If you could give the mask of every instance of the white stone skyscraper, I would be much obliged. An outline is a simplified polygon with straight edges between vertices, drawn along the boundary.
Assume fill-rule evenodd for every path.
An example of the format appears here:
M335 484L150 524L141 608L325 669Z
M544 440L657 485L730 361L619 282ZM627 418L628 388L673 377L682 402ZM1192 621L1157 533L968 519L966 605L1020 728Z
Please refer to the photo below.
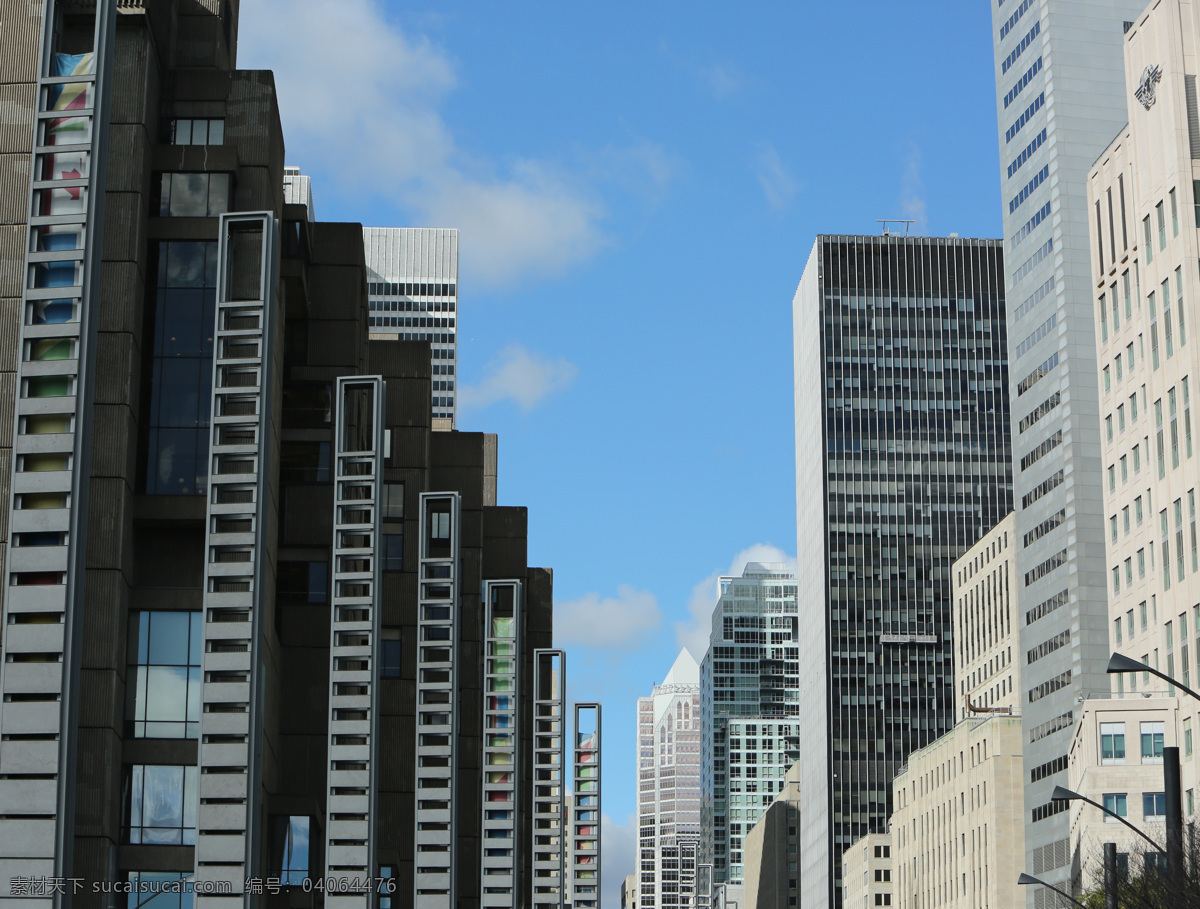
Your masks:
M1106 577L1099 408L1086 179L1089 168L1127 119L1122 37L1146 4L1144 0L1001 0L992 4L1008 327L1014 498L1016 518L1020 654L1045 654L1022 667L1025 770L1026 870L1056 885L1069 878L1068 811L1049 797L1055 785L1066 785L1065 761L1080 698L1110 690L1104 671L1108 654Z
M365 228L363 232L369 285L370 333L371 338L430 341L433 368L432 393L434 430L455 428L457 409L456 375L457 357L458 230L442 228Z
M663 682L654 686L652 696L638 698L638 761L639 869L637 893L639 909L658 909L695 906L695 866L700 833L700 668L688 650L682 649Z

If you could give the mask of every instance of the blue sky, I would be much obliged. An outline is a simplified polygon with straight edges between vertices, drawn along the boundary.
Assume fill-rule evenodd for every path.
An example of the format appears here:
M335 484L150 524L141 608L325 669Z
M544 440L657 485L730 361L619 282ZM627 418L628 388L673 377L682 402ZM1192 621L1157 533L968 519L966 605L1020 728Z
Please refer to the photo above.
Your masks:
M500 503L530 507L530 562L555 569L557 643L568 646L570 696L604 703L605 906L632 867L635 701L668 671L682 640L695 639L715 600L713 580L749 556L795 551L791 298L816 233L876 233L878 218L916 218L919 233L999 236L1000 215L990 10L983 0L645 4L613 0L603 5L379 0L249 0L242 5L240 67L275 69L290 163L313 176L318 218L381 225L461 228L460 363L461 429L500 434ZM801 610L819 608L801 579Z

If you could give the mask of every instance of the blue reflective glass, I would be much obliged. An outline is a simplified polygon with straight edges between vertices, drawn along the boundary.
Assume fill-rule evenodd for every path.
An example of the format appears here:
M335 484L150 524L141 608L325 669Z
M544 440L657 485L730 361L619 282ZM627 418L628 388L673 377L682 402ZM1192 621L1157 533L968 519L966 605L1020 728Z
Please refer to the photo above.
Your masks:
M201 666L203 615L202 611L190 612L190 627L189 664L195 666Z
M71 321L74 313L74 303L70 300L35 301L33 305L32 318L33 324L59 324Z
M147 661L152 664L186 665L189 653L189 633L191 621L191 614L187 612L175 612L162 611L150 613L150 644Z
M191 875L178 872L131 871L128 875L129 891L126 909L193 909L193 884Z
M297 885L302 883L309 873L309 860L310 818L301 816L291 816L289 820L283 853L281 873L283 884Z
M40 288L67 287L75 284L76 268L76 263L72 261L62 262L40 263L35 268L35 287Z

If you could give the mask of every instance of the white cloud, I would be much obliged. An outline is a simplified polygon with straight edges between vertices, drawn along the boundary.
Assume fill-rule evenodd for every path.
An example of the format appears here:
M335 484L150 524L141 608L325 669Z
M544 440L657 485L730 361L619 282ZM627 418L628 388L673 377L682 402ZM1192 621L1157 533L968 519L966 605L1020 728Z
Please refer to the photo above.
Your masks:
M585 163L590 177L598 181L612 181L620 184L628 191L653 206L662 200L669 185L684 164L682 158L658 144L643 138L633 137L629 145L610 144L595 152L584 152L581 157Z
M924 196L924 187L921 175L922 156L920 147L912 140L908 141L905 159L905 169L901 179L900 205L904 218L918 222L913 226L912 234L924 233L927 219L926 204Z
M764 194L770 206L777 211L781 211L789 205L799 188L799 184L784 165L775 147L769 142L764 141L754 162L754 170Z
M616 907L621 905L620 890L626 876L635 873L637 868L637 816L629 813L624 823L618 823L609 814L601 813L602 891L600 904L604 907Z
M460 147L439 109L456 84L456 64L447 51L425 38L410 36L385 15L380 0L256 0L241 7L239 66L274 69L290 161L337 184L333 190L365 198L380 198L397 207L409 224L459 227L463 268L477 283L494 286L558 274L590 257L608 241L600 224L608 211L595 186L586 179L540 159L516 158L500 162L472 154Z
M718 598L717 582L721 576L740 576L748 562L783 562L791 572L796 572L796 558L768 543L756 543L735 555L727 571L715 571L694 586L688 601L689 620L674 623L677 641L681 647L686 647L699 663L707 652L712 623L712 614Z
M515 402L525 414L536 406L548 395L569 386L577 374L577 366L562 358L551 360L529 352L519 345L508 345L488 365L485 378L477 384L461 386L459 394L460 408L464 411L479 410L505 400Z
M556 646L575 645L591 648L633 650L643 643L643 635L658 628L662 622L662 615L653 593L638 590L628 585L619 585L616 597L601 598L598 593L590 593L576 600L564 603L556 603L554 607L554 638Z
M696 68L695 73L701 84L716 100L724 100L739 92L747 83L747 78L734 63L708 65Z

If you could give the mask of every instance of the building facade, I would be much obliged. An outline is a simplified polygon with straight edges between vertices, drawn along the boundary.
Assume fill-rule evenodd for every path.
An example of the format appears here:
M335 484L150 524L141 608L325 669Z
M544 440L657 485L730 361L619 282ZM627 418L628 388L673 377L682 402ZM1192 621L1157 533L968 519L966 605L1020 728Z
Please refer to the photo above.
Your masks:
M843 905L848 909L868 909L872 907L893 905L893 888L892 833L869 834L853 844L842 855Z
M442 228L364 228L364 243L369 274L370 330L372 337L422 341L430 344L433 373L432 399L435 429L453 429L456 424L457 309L458 297L458 230Z
M797 493L799 576L824 583L823 598L801 635L801 739L804 743L802 903L816 908L840 904L841 854L867 833L884 833L891 810L891 781L910 754L951 729L955 718L952 563L1012 509L1002 251L997 240L884 237L820 236L815 243L794 300Z
M1200 315L1200 190L1193 163L1200 157L1195 54L1200 45L1196 4L1188 0L1165 0L1148 6L1130 25L1124 39L1125 114L1128 121L1091 167L1088 177L1091 276L1099 390L1108 600L1107 647L1145 663L1195 689L1195 660L1200 648L1200 553L1195 532L1200 463L1195 451L1191 405L1200 358L1192 333ZM1193 818L1197 770L1192 753L1192 734L1200 720L1200 704L1146 673L1111 676L1113 701L1089 700L1071 749L1072 776L1091 791L1118 794L1131 819L1157 823L1143 809L1142 793L1162 790L1162 776L1155 755L1142 748L1139 727L1151 720L1138 714L1156 708L1165 743L1181 746L1185 818ZM1086 885L1095 859L1094 815L1084 808L1071 812L1076 877ZM1118 734L1129 744L1118 759L1112 748Z
M893 854L894 904L908 909L934 905L964 909L1017 906L1024 901L1024 888L1016 883L1024 867L1024 783L1021 717L995 714L987 718L962 720L951 733L910 756L909 764L895 777L891 836Z
M799 906L799 896L800 790L801 768L796 762L784 774L784 785L744 838L744 906L748 909L782 909Z
M1194 719L1188 717L1181 704L1155 676L1146 677L1158 687L1119 698L1090 698L1083 704L1069 752L1068 788L1124 818L1158 844L1166 844L1166 797L1164 788L1163 747L1180 747L1185 824L1195 822L1196 769L1192 738ZM1072 884L1076 893L1098 889L1103 886L1103 843L1116 842L1119 869L1138 875L1148 863L1165 862L1165 856L1136 834L1094 806L1078 801L1070 802ZM1184 741L1176 737L1184 729Z
M639 907L695 907L695 874L700 835L701 759L700 667L688 651L683 648L662 683L654 686L652 696L638 698L638 768L639 866L636 894Z
M1020 623L1020 652L1054 648L1026 670L1028 691L1058 686L1052 694L1025 703L1026 753L1027 866L1045 868L1040 877L1057 886L1069 878L1069 867L1046 864L1066 854L1067 815L1048 811L1051 789L1066 780L1062 772L1046 773L1067 751L1078 698L1109 689L1104 673L1107 576L1104 569L1102 470L1095 453L1099 421L1088 231L1092 215L1086 199L1087 168L1127 119L1121 51L1123 29L1141 13L1145 0L1010 0L992 5L992 16L1010 351L1014 493L1022 610L1038 618ZM1030 906L1041 891L1030 887Z
M1015 513L1010 513L962 556L952 567L956 690L959 696L958 719L965 719L989 712L1020 713L1022 693L1020 678L1022 661L1014 623L1022 623L1018 602L1019 580L1016 568Z
M723 577L718 580L720 595L713 613L709 649L701 665L701 863L713 866L713 882L740 885L743 879L742 840L782 785L784 773L797 756L796 719L799 710L798 673L797 585L795 576L782 564L748 562L741 577Z
M639 875L635 873L626 876L621 888L621 909L638 909L638 895Z
M532 905L535 857L566 848L535 838L535 655L552 646L551 572L527 565L527 511L496 505L497 439L491 435L435 432L430 343L371 338L362 227L314 221L310 197L285 183L283 140L271 73L236 69L237 3L1 0L6 50L0 79L29 116L2 133L5 260L0 289L16 318L2 328L14 421L5 424L5 585L0 691L0 895L47 907L57 897L29 879L74 878L122 887L139 906L155 888L176 887L198 909L257 905L466 907ZM577 777L599 790L599 756L580 743L574 760L594 771ZM89 887L73 896L76 906L113 906L113 891Z

